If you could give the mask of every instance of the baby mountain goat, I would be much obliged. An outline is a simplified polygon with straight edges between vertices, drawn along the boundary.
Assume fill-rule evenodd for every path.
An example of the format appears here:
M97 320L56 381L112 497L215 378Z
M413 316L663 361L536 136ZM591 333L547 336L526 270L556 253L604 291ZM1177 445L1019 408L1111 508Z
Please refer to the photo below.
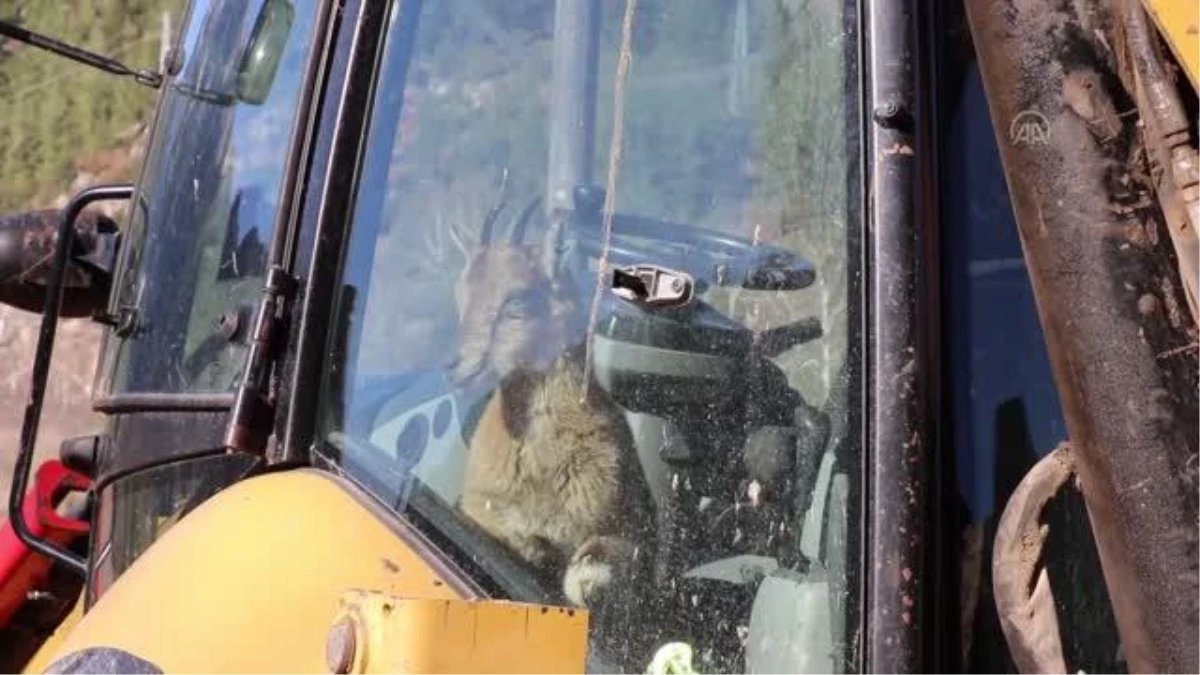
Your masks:
M626 422L620 411L596 384L584 388L584 330L577 328L580 300L561 262L561 224L551 226L541 247L522 244L525 226L540 202L536 200L519 218L505 241L491 236L498 207L489 214L474 250L465 250L468 259L455 291L459 312L461 341L451 378L464 385L484 376L497 384L468 443L469 453L460 507L463 512L525 560L559 584L570 602L593 610L632 585L628 576L653 557L641 532L653 531L648 492Z

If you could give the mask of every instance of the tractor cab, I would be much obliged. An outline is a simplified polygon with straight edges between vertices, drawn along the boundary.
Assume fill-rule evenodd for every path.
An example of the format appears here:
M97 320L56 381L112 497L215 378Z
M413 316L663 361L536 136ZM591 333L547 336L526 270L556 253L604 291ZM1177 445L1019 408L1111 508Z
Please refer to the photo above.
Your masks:
M445 1L191 0L160 72L141 71L0 22L2 33L159 89L148 152L136 184L91 186L64 209L0 220L0 301L44 315L10 505L11 566L0 565L0 590L50 587L64 599L23 647L14 669L91 668L86 659L111 649L158 670L732 672L846 672L997 668L1063 662L1089 670L1196 663L1174 631L1136 640L1178 607L1132 619L1068 622L1067 657L1035 651L1015 608L1034 602L1034 563L1005 561L1001 544L1036 527L1039 507L1004 508L1030 464L1058 461L1055 443L1112 421L1089 416L1062 373L1106 365L1070 329L1083 310L1038 286L1091 269L1033 248L1023 152L1058 152L1064 116L1039 107L1038 148L1003 147L1002 41L1018 34L995 26L1027 17L907 6L888 1L600 0ZM87 317L106 326L92 399L106 426L94 436L62 440L61 455L30 475L58 319ZM1127 531L1152 539L1195 514L1195 503L1161 498L1161 530L1073 523L1082 550L1053 578L1065 616L1102 604L1080 589L1102 588L1127 609L1132 588L1158 590L1163 566L1129 569ZM1158 283L1165 241L1084 254L1117 264L1126 285L1159 294L1109 321L1159 321L1147 308L1187 306L1183 289ZM1172 496L1193 435L1147 466ZM1124 357L1175 394L1191 381L1145 353ZM1147 339L1174 350L1185 333L1157 325ZM64 492L84 493L84 506L58 513ZM1195 390L1169 404L1195 418ZM1000 561L983 560L984 520ZM98 215L101 201L123 204L120 218ZM1132 653L1097 655L1123 638ZM1098 449L1078 450L1083 474ZM1131 512L1124 501L1094 517Z
M481 416L505 385L494 367L466 383L453 376L468 342L464 324L487 322L496 342L543 340L537 321L561 321L563 340L532 344L553 361L578 352L585 385L619 411L631 473L653 504L647 512L614 503L611 522L651 531L636 603L592 623L590 660L602 669L641 670L668 642L689 644L701 669L844 669L850 663L858 592L853 532L861 525L849 476L857 472L862 438L846 421L856 393L848 292L862 218L857 195L856 110L842 95L855 70L842 62L855 49L853 32L802 57L784 50L794 37L777 27L780 10L745 2L713 3L711 14L669 4L628 11L590 1L484 7L472 2L362 4L353 33L377 42L375 55L356 54L341 66L326 53L336 23L323 3L277 0L249 3L195 2L167 64L147 158L136 187L86 191L73 206L82 213L100 201L129 198L113 261L93 278L105 301L80 311L108 324L93 403L111 419L104 435L71 441L70 464L91 478L91 547L60 555L86 574L84 609L97 606L148 549L214 493L275 463L312 465L348 479L394 518L410 520L487 596L573 608L558 571L539 566L463 513L464 485ZM511 268L471 286L463 272L489 236L496 245L527 246L539 254L538 270ZM541 269L572 309L550 320L536 310L543 291L525 277ZM463 297L509 289L520 297L493 316L485 305L464 316ZM822 152L786 157L775 150L802 137L822 138ZM817 57L823 66L802 84L775 74ZM829 28L851 20L832 5L811 17ZM805 196L791 192L797 176L819 170ZM809 128L792 127L797 108L820 114ZM353 135L355 169L341 168Z

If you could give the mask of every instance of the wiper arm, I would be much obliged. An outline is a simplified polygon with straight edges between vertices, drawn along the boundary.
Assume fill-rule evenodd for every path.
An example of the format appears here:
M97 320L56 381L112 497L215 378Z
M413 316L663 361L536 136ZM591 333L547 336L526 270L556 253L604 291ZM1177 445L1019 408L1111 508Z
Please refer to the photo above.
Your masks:
M102 56L4 21L0 21L0 36L4 36L38 48L43 49L86 65L117 75L131 77L140 84L155 89L159 88L163 78L161 74L155 71L131 68L113 58Z

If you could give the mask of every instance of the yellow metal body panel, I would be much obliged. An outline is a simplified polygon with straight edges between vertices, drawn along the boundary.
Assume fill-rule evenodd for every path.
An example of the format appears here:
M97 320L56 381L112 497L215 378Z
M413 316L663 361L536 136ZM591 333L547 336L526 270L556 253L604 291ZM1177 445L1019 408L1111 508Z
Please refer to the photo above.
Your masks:
M298 470L248 479L219 493L174 526L129 569L84 616L53 655L55 659L86 647L121 648L170 672L328 672L325 656L326 639L342 593L352 589L372 589L402 597L454 599L476 595L430 552L423 540L379 509L347 481L315 470Z
M1143 4L1171 46L1176 57L1184 67L1194 90L1198 87L1198 70L1200 70L1200 4L1193 0L1143 0Z
M348 592L333 625L345 627L348 639L330 640L331 662L348 664L343 673L559 673L582 672L586 657L588 617L585 612L556 607L507 602L436 599L411 599L370 592Z

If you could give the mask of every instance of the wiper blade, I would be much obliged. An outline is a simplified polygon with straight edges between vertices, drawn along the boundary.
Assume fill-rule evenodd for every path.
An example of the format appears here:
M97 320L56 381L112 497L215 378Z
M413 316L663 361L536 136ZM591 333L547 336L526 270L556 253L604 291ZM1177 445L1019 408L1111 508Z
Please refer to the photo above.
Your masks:
M163 78L161 74L155 71L132 68L112 58L93 53L4 21L0 21L0 36L4 36L38 48L43 49L86 65L117 75L131 77L140 84L155 89L159 88Z

